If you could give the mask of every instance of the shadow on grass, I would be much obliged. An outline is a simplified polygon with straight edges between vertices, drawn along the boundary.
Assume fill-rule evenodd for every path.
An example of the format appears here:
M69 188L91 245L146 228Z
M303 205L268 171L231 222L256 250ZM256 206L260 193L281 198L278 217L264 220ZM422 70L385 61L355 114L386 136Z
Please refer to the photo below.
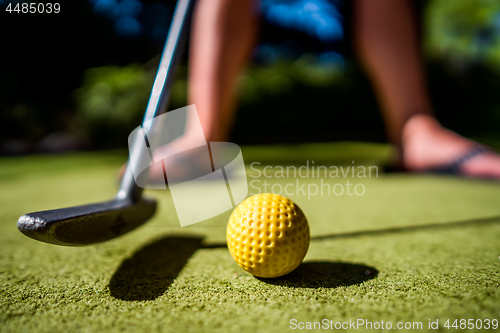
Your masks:
M319 262L312 261L302 263L296 270L282 277L272 279L258 278L260 280L268 284L293 287L298 288L333 288L345 286L355 285L374 278L379 274L375 268L359 264L340 262L323 261Z
M113 275L109 283L109 288L111 296L121 300L132 301L137 301L152 300L164 294L167 289L178 275L185 265L190 257L201 247L202 238L190 237L165 237L150 244L141 249L130 258L123 261L120 266Z
M170 236L155 241L136 252L131 258L124 260L112 277L109 283L110 294L115 298L128 301L136 301L153 300L164 294L192 255L199 249L214 249L227 247L226 243L221 243L202 245L202 237L180 237ZM359 264L339 262L320 261L322 262L304 262L293 272L283 277L274 279L259 279L269 284L305 288L333 288L358 284L376 277L379 273L375 268ZM378 235L434 229L499 223L499 216L493 217L445 223L440 223L416 226L411 226L328 235L312 237L310 241L320 241L330 239L352 238L370 235Z
M372 236L392 234L407 232L449 228L473 226L481 225L496 224L500 222L500 216L482 218L460 221L440 223L426 224L414 226L410 226L398 227L375 230L369 230L328 235L320 235L311 237L311 241L317 241L335 239L339 239L354 238L364 236Z
M451 222L424 224L413 226L407 226L381 229L367 230L334 234L312 236L310 241L319 241L335 239L344 239L355 238L365 236L373 236L393 234L408 232L428 230L461 227L495 224L500 223L500 216L494 216L468 220ZM204 245L203 248L222 248L227 247L227 243L213 243L215 244Z

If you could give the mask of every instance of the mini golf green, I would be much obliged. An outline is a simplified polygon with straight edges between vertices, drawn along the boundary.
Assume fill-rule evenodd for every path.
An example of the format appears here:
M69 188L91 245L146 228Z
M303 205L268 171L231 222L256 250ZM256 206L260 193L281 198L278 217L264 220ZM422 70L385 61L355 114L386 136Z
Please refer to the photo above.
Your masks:
M298 187L310 188L309 193L295 192L289 197L298 203L308 217L312 236L311 244L304 263L291 275L271 280L255 278L242 270L232 259L225 244L225 227L229 212L204 222L183 228L179 227L169 193L165 191L147 191L148 195L158 198L160 205L157 215L144 226L118 239L106 243L80 248L60 247L33 241L16 230L16 219L24 213L100 201L111 198L118 186L114 174L127 156L123 151L46 156L32 156L0 159L0 330L8 332L80 332L113 331L147 332L160 331L185 332L272 332L287 331L300 323L327 321L343 323L360 319L372 322L421 322L423 330L438 319L440 331L449 331L443 326L449 318L450 327L455 319L500 320L500 183L433 175L384 174L380 168L378 177L301 178ZM297 190L296 178L275 176L279 166L313 166L353 165L375 166L387 161L388 150L385 146L354 143L316 145L255 147L243 147L252 194L266 182L277 189L290 185L289 192ZM316 187L348 182L364 185L364 195L311 195Z

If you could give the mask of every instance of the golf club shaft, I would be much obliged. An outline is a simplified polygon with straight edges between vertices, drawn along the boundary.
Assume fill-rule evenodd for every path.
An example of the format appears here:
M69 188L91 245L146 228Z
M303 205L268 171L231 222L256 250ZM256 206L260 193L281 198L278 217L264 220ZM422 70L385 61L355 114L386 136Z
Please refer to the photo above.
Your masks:
M184 50L187 37L188 24L193 0L179 0L176 6L174 14L156 77L146 110L142 125L145 134L150 130L151 120L166 111L176 70ZM135 202L140 199L143 189L136 184L133 173L133 165L144 158L150 158L147 147L141 144L140 140L146 140L142 135L137 135L133 140L130 150L134 152L135 159L131 154L116 197L119 199L130 199Z

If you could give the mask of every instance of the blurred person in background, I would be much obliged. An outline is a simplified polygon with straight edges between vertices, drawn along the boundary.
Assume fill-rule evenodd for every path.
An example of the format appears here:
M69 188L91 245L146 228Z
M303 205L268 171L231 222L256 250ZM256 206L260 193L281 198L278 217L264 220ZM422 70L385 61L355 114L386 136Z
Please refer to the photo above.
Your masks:
M410 0L355 0L353 4L354 44L360 59L371 81L380 104L388 138L399 152L398 169L416 172L441 172L473 177L500 179L500 156L490 148L468 139L442 127L435 117L427 90L418 42L415 17ZM188 103L196 105L207 142L227 141L235 115L237 93L236 84L237 79L248 60L257 40L259 23L258 0L198 0L194 11L189 59L189 92ZM179 151L190 139L190 127L188 119L185 135L161 149ZM151 168L151 179L163 179L163 171L160 164Z

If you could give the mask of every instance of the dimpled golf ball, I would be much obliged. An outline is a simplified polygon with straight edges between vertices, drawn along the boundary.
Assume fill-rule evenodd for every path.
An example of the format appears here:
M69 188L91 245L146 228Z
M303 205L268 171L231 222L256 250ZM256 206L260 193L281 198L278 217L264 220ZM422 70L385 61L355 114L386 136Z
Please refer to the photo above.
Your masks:
M307 220L301 209L292 201L280 195L267 193L252 196L239 204L230 216L226 234L229 251L239 266L248 272L258 277L267 278L273 278L285 275L291 272L300 265L308 250L310 239L310 232Z

